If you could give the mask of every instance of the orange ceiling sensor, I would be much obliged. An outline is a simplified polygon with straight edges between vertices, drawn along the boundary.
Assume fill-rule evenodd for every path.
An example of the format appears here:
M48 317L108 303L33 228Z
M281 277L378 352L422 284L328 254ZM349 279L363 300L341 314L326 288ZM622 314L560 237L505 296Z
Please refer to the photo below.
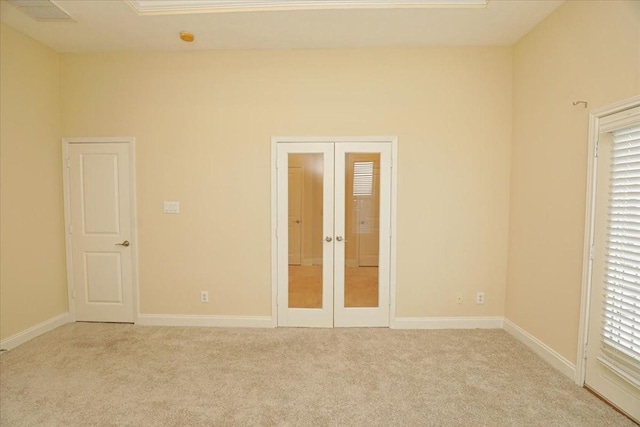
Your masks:
M195 38L193 34L189 32L183 31L184 32L180 32L180 39L185 42L193 42Z

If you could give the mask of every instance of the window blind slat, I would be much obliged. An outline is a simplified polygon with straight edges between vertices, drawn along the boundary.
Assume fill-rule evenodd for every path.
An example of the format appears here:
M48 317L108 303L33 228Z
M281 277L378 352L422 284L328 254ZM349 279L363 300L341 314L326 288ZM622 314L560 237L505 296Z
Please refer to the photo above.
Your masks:
M640 348L640 344L637 338L623 332L622 333L622 328L616 328L616 334L605 334L606 338L619 344L622 345L631 350L635 350ZM640 352L632 351L631 357L640 359Z
M630 321L640 320L640 316L638 313L637 307L627 304L623 303L620 299L608 298L606 301L606 306L604 311L613 315L618 315Z
M637 258L629 258L619 254L617 256L618 258L607 263L613 268L617 267L623 269L625 268L636 269L638 260Z
M617 265L613 266L613 263L607 263L607 273L605 274L606 278L614 281L617 280L624 282L632 286L638 286L638 277L633 271L629 271L629 269L625 269ZM614 284L617 286L619 284Z
M609 218L611 228L617 231L622 232L626 234L627 231L636 232L640 231L640 217L638 220L639 222L621 221L615 221L614 217L611 215ZM623 214L617 214L618 217Z
M627 292L616 291L612 291L612 287L607 289L608 293L606 302L617 308L626 309L629 313L629 315L633 316L640 317L640 306L637 302L637 297L633 291L626 290Z
M640 261L640 256L631 252L626 251L622 250L609 250L606 254L615 257L625 257L630 260L636 261Z
M640 249L632 246L631 245L627 245L615 243L611 243L609 246L610 250L613 255L613 252L617 250L633 254L640 256Z
M626 226L627 224L631 226L638 227L640 223L640 217L635 216L631 215L619 214L610 214L609 219L611 223L618 223L622 226Z
M640 298L640 286L636 283L626 281L623 279L618 278L607 275L607 279L612 282L612 288L610 289L620 290L624 289L627 292L636 293ZM606 288L609 289L609 287Z
M632 359L636 360L640 360L640 356L634 351L638 348L638 344L631 342L622 336L618 336L606 335L605 338L605 342L609 344L617 344L616 349L621 351L624 347L624 353L628 355Z
M630 170L637 170L640 163L640 147L638 150L639 152L634 154L632 157L626 156L621 156L612 161L612 165L611 172L615 174L615 173L619 171Z
M619 200L613 199L611 200L610 201L610 206L614 209L624 208L631 207L638 203L638 200Z
M623 203L638 203L640 200L640 192L636 193L627 192L625 193L613 193L609 200L610 202Z
M640 139L640 126L635 126L613 132L614 138L614 142L621 143L617 148L624 148L623 144L627 140L634 140Z
M625 279L632 283L638 283L640 276L640 271L637 265L638 264L620 261L616 259L612 259L607 261L607 265L609 269L608 274L610 273L613 274L609 277L620 277ZM627 277L623 277L615 274L616 273L629 275ZM610 253L613 254L613 251Z
M635 147L631 148L620 148L618 151L614 150L612 154L612 158L617 158L626 156L631 155L635 155L640 154L640 147Z
M615 180L616 179L636 179L640 177L640 169L623 169L616 171L612 174Z
M634 347L638 347L640 350L640 338L636 335L632 333L633 329L633 321L629 320L625 323L616 323L617 327L611 332L606 331L605 335L613 337L619 334L626 340L630 342ZM607 313L608 319L613 315ZM606 321L605 321L605 323L611 323Z
M636 247L640 247L640 238L637 238L629 236L612 235L610 239L607 240L612 244L629 245Z

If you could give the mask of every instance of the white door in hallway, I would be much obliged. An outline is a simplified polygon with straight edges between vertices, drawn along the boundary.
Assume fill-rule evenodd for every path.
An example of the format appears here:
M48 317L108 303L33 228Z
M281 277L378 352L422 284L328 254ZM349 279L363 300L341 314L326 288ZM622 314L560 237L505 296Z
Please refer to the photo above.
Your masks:
M640 422L640 107L600 119L600 133L598 138L594 227L593 235L591 287L588 320L588 335L585 365L586 369L585 385Z
M104 142L65 141L67 152L66 166L67 170L66 180L68 213L67 217L68 233L67 244L71 246L66 252L71 254L70 271L72 278L71 296L76 321L133 322L134 318L135 225L133 221L133 193L132 141Z

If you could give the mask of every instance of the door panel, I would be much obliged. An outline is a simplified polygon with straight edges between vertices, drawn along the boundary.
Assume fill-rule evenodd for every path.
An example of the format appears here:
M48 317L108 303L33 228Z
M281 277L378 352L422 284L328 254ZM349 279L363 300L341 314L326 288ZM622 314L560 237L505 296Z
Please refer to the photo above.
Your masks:
M278 251L278 326L333 327L333 254L332 241L333 219L331 214L333 210L333 146L329 143L298 144L290 143L277 145ZM289 205L295 201L295 192L289 189L296 183L290 181L289 167L300 167L302 171L302 181L301 260L300 265L289 265Z
M390 232L391 186L391 151L389 143L338 143L335 147L335 193L336 201L341 201L335 205L335 270L334 275L335 297L335 326L389 326Z
M117 155L109 153L81 153L80 158L80 176L82 193L80 195L81 201L83 234L87 235L96 234L100 235L119 234L119 193L118 178L119 164Z
M131 243L133 239L131 225L130 178L129 145L125 143L70 143L69 148L69 178L72 260L76 321L134 322L133 290L133 260ZM129 241L126 245L120 245L125 241Z
M122 303L122 256L118 253L85 252L84 265L86 275L87 303Z
M612 149L613 143L611 133L604 132L599 135L599 154L597 162L594 238L594 249L588 330L588 344L585 363L586 369L585 384L606 399L635 419L640 421L640 384L634 385L626 378L624 373L616 373L616 369L603 356L603 346L602 337L606 316L611 316L611 312L605 310L605 299L618 297L607 286L607 282L618 273L608 270L607 259L611 244L608 234L611 226L609 222L612 216L619 216L619 213L613 214L609 204L626 205L622 200L637 199L640 195L625 192L624 187L615 189L616 194L609 193L613 188L610 183L612 159ZM640 300L636 298L636 307L625 307L623 316L634 316L638 322L640 311ZM637 253L630 253L625 256L630 264L636 266L640 263ZM637 212L629 208L628 221L632 223L637 221ZM640 280L636 277L627 277L632 287L637 286ZM638 234L633 230L637 227L633 226L625 231L629 235ZM640 370L640 364L636 361L636 370ZM634 335L639 336L640 332L636 330ZM627 308L636 314L626 312Z

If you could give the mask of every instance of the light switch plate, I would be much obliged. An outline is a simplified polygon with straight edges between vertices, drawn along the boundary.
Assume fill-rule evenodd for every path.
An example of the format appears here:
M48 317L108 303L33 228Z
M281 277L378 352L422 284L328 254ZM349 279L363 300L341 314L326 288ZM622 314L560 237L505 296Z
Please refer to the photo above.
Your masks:
M164 213L167 214L178 214L180 209L180 203L175 201L164 201Z

